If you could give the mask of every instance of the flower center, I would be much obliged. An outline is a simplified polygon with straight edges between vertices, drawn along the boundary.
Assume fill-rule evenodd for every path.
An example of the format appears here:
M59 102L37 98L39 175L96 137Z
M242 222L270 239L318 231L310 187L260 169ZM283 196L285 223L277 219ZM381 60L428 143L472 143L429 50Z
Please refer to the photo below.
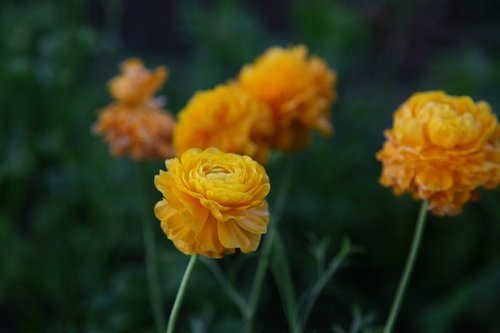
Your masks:
M215 164L213 165L204 165L202 169L205 176L210 179L217 179L224 178L228 176L232 173L232 170L225 165Z
M427 114L428 118L425 127L426 133L432 144L441 147L449 149L461 144L466 143L471 140L476 136L479 129L473 115L468 112L461 113L446 104L434 103L430 103L422 112L423 115Z

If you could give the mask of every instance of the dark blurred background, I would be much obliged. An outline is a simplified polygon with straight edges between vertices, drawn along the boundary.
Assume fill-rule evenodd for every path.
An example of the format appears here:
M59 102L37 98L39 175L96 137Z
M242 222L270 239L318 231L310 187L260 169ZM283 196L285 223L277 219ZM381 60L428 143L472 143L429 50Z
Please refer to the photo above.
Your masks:
M331 332L334 325L349 327L353 305L374 316L374 325L384 324L407 253L419 205L408 197L394 197L390 190L377 185L381 167L373 156L383 145L382 131L391 126L392 112L414 91L440 89L454 95L464 94L488 101L496 113L500 108L500 2L496 0L473 1L433 0L412 1L380 0L333 1L321 0L232 1L90 0L1 0L0 13L0 332L153 332L154 324L149 305L142 245L142 221L157 223L151 208L160 197L151 181L163 162L140 163L111 157L105 144L89 132L98 110L110 102L105 82L117 73L118 63L130 56L142 57L149 68L163 64L170 68L170 77L162 93L168 96L168 108L176 113L196 90L210 88L235 76L242 65L251 61L269 46L303 43L338 72L338 100L333 107L334 136L325 140L315 135L311 148L298 153L290 197L280 229L290 254L289 259L297 291L305 290L317 278L314 254L323 243L327 260L334 255L345 235L365 250L351 259L349 265L337 274L321 295L308 325L309 332ZM421 252L396 331L407 333L500 333L500 192L483 192L481 202L467 205L463 214L455 218L430 217ZM240 315L205 266L197 266L179 321L179 332L240 332ZM187 260L156 228L164 304L169 311ZM287 328L274 282L269 274L259 310L261 332L287 332ZM236 255L218 261L218 265L229 272L242 265L235 281L246 293L252 280L257 255ZM280 180L279 164L269 167L271 182Z

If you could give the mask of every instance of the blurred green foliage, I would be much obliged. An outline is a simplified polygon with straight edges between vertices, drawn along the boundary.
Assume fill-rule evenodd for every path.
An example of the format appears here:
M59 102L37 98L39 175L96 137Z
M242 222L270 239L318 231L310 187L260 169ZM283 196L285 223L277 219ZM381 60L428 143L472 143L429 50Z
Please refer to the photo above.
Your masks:
M169 97L169 108L176 113L196 90L209 88L236 76L238 69L272 45L306 44L312 53L322 56L338 73L338 102L334 104L333 119L336 131L332 138L314 137L312 148L298 153L290 197L280 227L297 291L304 291L317 280L319 266L333 257L345 235L363 247L323 290L308 322L310 332L345 332L380 326L384 322L404 262L419 204L406 197L397 197L377 184L380 166L373 156L383 143L382 131L390 126L392 111L415 90L442 89L453 95L464 94L489 101L496 113L500 107L500 3L493 1L329 1L325 0L235 1L96 1L4 0L0 5L0 286L0 332L153 332L154 326L149 304L141 236L143 219L157 224L151 209L159 197L151 182L162 162L138 162L112 158L103 142L89 133L98 109L110 102L104 85L116 72L118 63L130 55L143 57L149 67L165 63L172 73L163 93ZM480 202L466 206L464 214L456 218L430 218L417 266L398 324L398 331L412 333L500 333L500 193L484 192ZM241 325L240 315L206 266L197 266L179 322L180 332L239 332ZM187 261L156 228L163 298L167 310L171 305ZM259 311L259 326L262 332L287 331L277 289L269 273ZM254 274L256 255L229 257L216 262L245 294L248 290ZM281 182L280 159L268 167L272 184Z

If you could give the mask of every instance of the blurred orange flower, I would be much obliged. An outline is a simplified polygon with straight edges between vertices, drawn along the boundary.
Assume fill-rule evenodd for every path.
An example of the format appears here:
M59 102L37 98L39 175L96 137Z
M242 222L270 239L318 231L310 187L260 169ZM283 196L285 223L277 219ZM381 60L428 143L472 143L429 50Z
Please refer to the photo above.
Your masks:
M171 144L173 131L175 123L173 116L169 113L154 107L142 106L132 107L118 104L114 104L102 110L96 123L93 128L95 133L103 135L105 140L110 145L110 149L113 155L118 156L128 155L137 160L150 159L165 159L174 156L174 152Z
M429 200L429 210L438 215L455 215L461 213L464 203L479 198L478 187L495 188L500 182L500 129L497 119L486 102L475 102L469 97L452 97L440 91L415 93L394 113L394 127L384 133L387 139L377 158L384 164L380 184L393 188L395 193L399 195L409 191L414 197Z
M179 121L174 131L174 148L179 155L190 148L204 148L215 147L222 151L240 154L248 155L263 163L267 160L268 146L264 144L265 138L272 134L272 128L271 111L266 105L254 99L248 94L234 85L221 85L213 89L196 93L191 99L183 110L181 110L178 116Z
M164 67L160 67L152 71L148 71L144 66L142 60L135 58L130 58L120 64L121 74L115 77L109 81L108 86L111 95L119 102L125 104L140 104L148 102L156 92L160 89L167 77L167 69Z
M218 259L239 249L245 253L255 251L260 243L261 235L266 233L269 220L268 206L265 199L270 189L269 179L264 168L249 157L219 151L215 147L203 151L193 148L185 152L179 157L165 161L168 171L161 171L155 178L155 186L165 197L155 205L155 214L161 222L161 226L166 235L180 251L188 255L199 254Z
M142 61L132 57L121 64L122 74L110 80L108 87L112 96L116 98L116 102L101 110L97 121L92 128L94 132L103 136L110 146L111 153L116 156L128 155L137 160L148 159L164 159L174 156L172 144L172 135L175 123L174 118L171 114L161 108L158 102L153 99L153 95L162 85L168 72L163 66L150 73L144 66Z
M332 105L336 95L333 89L336 81L336 75L334 71L330 70L324 61L318 57L308 57L307 47L301 45L286 49L277 47L270 48L251 65L246 65L240 73L238 82L241 88L253 96L269 105L273 113L274 133L270 141L272 147L286 151L306 146L310 139L310 130L314 129L325 135L330 135L332 131L332 126L329 119Z

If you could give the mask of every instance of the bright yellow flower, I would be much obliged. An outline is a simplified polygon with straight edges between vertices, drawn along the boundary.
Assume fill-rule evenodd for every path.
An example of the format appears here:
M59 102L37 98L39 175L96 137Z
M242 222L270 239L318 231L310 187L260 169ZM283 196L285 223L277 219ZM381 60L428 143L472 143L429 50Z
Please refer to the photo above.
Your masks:
M108 86L110 93L118 102L131 105L144 103L148 102L156 92L160 89L167 77L167 69L164 67L160 67L151 72L146 69L140 59L135 58L131 58L121 63L121 75L115 77L109 81Z
M500 129L497 119L486 102L475 102L469 97L452 97L440 91L416 93L395 112L393 128L384 132L387 140L377 157L383 164L383 172L380 180L382 185L392 187L397 195L409 192L415 197L429 200L429 210L438 215L455 215L460 213L464 204L479 197L478 187L495 188L500 182Z
M270 189L269 180L264 168L249 157L219 151L215 147L203 151L194 148L185 152L179 157L165 161L168 171L161 171L155 178L155 185L164 198L155 205L155 214L161 222L161 226L166 235L181 252L190 255L198 253L213 258L219 258L238 249L245 253L255 251L260 243L261 235L266 233L269 219L268 205L265 198Z
M196 93L190 100L185 108L181 110L178 116L179 121L174 131L174 146L178 156L190 148L204 148L214 147L226 152L248 155L263 163L267 160L268 147L263 142L266 136L271 135L272 131L271 111L266 105L254 99L245 92L233 85L221 85L214 89Z
M337 95L333 89L336 81L336 73L330 70L324 61L318 57L308 57L308 52L305 46L296 46L288 49L276 47L271 48L258 58L255 63L244 67L239 76L239 86L256 98L268 104L272 110L275 130L271 140L272 147L287 151L305 146L309 142L310 130L314 129L319 131L324 135L331 135L332 127L329 121L332 103Z
M144 105L142 106L128 106L120 104L113 104L102 110L96 123L93 128L95 133L103 135L108 144L113 155L118 156L128 155L137 160L150 159L165 159L174 156L174 152L172 146L172 134L175 123L173 116L169 113L159 108Z

